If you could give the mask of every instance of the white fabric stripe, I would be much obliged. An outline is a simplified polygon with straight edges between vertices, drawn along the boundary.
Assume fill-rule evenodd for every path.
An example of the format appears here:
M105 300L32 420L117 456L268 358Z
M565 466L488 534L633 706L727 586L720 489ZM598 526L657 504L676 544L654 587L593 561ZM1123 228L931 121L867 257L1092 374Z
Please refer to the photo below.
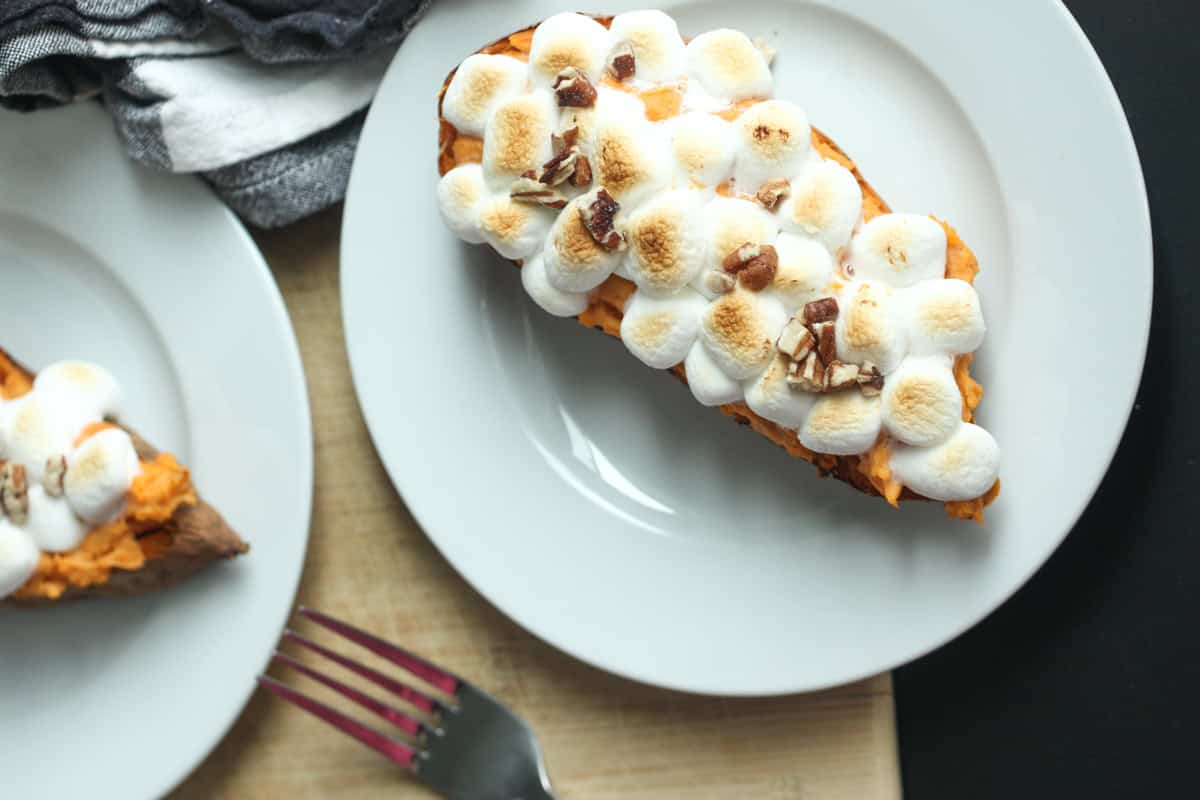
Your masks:
M147 56L190 56L212 54L233 50L239 46L237 40L225 33L209 32L196 39L187 40L177 39L160 39L137 41L111 41L91 40L90 44L95 56L102 59L114 59Z

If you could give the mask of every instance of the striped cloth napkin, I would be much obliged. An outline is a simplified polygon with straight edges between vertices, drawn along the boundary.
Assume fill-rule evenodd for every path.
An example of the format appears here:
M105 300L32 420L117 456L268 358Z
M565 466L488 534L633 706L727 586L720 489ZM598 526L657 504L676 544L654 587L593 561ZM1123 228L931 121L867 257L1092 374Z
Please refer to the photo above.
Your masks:
M395 50L431 0L74 0L3 0L0 4L0 105L30 111L99 96L110 112L132 158L155 168L200 174L232 208L255 226L282 226L343 199L354 150L367 106Z

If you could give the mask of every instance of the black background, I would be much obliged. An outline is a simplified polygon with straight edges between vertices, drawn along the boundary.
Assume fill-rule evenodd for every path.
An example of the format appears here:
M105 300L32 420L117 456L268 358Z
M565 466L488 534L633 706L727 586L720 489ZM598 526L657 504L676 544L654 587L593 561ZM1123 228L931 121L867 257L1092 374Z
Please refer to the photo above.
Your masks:
M1117 798L1200 797L1200 734L1200 466L1200 409L1195 392L1200 381L1200 308L1192 306L1200 297L1200 15L1199 0L1068 0L1067 4L1095 46L1125 106L1145 172L1154 232L1154 307L1149 352L1138 400L1117 456L1095 499L1062 547L1026 587L979 626L946 647L896 672L901 760L906 798ZM1096 219L1096 226L1120 224L1120 220ZM1061 349L1064 369L1070 369L1069 352ZM1103 391L1104 375L1096 375L1097 391ZM1120 335L1121 320L1114 319L1113 335Z

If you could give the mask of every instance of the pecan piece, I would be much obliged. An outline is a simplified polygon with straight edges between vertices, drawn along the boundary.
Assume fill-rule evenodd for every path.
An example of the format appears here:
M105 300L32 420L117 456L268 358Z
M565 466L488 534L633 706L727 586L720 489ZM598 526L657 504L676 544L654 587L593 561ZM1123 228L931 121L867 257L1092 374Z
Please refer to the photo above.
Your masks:
M785 326L777 342L777 349L795 361L803 360L814 348L817 342L816 338L798 317L792 317Z
M864 396L870 397L877 396L881 393L884 383L884 379L880 371L875 365L870 362L864 362L860 367L856 380Z
M824 378L824 384L826 391L837 390L856 385L859 372L858 365L846 363L835 359L827 363Z
M601 186L591 203L580 207L582 221L594 240L602 247L611 251L623 250L626 246L624 238L614 227L615 216L620 207L619 203Z
M609 57L607 65L607 70L617 82L623 82L634 75L636 70L636 62L634 52L629 42L623 41L615 46Z
M833 322L819 322L810 327L818 342L817 347L818 355L827 366L837 359L836 350L836 330Z
M43 487L47 495L53 497L61 497L64 493L64 480L67 467L66 456L60 455L49 456L46 463L43 478Z
M514 201L545 206L549 208L560 209L566 206L568 200L559 191L541 182L523 177L514 181L510 190L510 196Z
M555 156L568 149L576 146L579 134L579 130L578 126L574 126L560 133L551 133L552 152Z
M747 242L732 251L724 258L722 265L725 271L737 275L739 284L751 291L760 291L770 285L778 269L778 253L772 245L760 245Z
M574 171L571 177L571 185L575 187L580 188L588 186L592 180L592 172L590 162L586 156L581 153L576 159Z
M790 190L790 185L788 181L784 179L774 179L763 184L758 190L755 197L758 203L768 210L774 210L781 200L786 197Z
M556 186L567 181L575 173L577 161L580 155L579 151L573 147L565 149L543 164L540 182L549 186Z
M801 361L792 361L786 379L790 386L806 391L816 393L823 392L825 385L825 369L816 352L811 352Z
M834 297L826 297L807 303L803 308L803 317L806 324L812 324L836 320L839 312L837 301Z
M557 75L553 86L559 107L592 107L597 99L597 91L583 72L572 66L568 66Z
M27 521L29 506L27 477L24 465L9 462L4 465L0 480L0 507L14 524L21 525Z

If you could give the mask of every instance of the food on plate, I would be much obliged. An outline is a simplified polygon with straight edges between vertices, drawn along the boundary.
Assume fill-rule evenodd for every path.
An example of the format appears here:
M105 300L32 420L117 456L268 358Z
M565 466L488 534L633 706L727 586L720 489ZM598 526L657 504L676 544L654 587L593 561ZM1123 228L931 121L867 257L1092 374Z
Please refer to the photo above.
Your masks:
M916 499L941 501L951 517L980 521L999 491L999 447L974 418L984 390L969 369L986 327L976 289L977 258L949 224L928 215L892 212L851 161L793 102L773 97L772 46L724 28L685 39L670 16L658 11L636 11L606 18L564 13L498 40L469 56L446 78L439 99L438 204L448 227L465 242L484 243L520 266L523 287L539 307L619 338L636 358L654 368L672 370L703 405L716 407L818 469L894 505Z

